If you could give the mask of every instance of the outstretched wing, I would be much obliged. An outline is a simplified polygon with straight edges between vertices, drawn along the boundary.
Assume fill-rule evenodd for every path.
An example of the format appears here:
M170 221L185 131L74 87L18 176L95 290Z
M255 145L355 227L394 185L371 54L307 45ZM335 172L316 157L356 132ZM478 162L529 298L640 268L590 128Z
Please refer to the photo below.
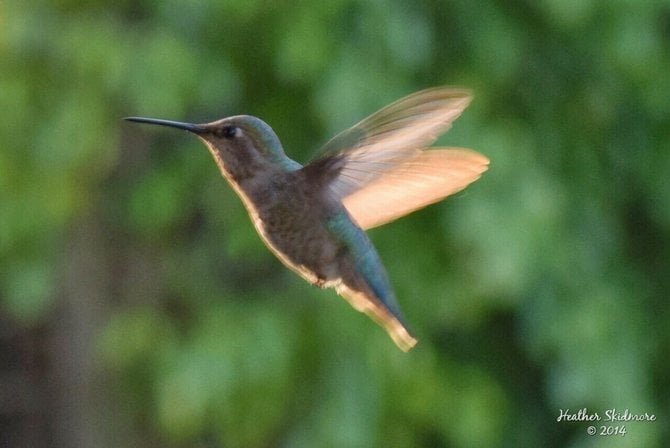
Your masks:
M461 190L479 178L488 168L489 160L479 153L465 149L449 148L438 148L423 151L384 174L365 187L345 197L343 203L353 218L362 229L367 229L382 225L440 200Z
M382 224L438 200L463 188L479 177L489 163L486 158L471 151L459 150L423 150L451 127L452 123L470 103L472 97L469 90L450 88L433 88L410 95L390 105L336 136L325 145L319 157L302 169L316 185L328 185L335 198L343 201L352 216L363 229ZM401 208L390 211L401 203Z

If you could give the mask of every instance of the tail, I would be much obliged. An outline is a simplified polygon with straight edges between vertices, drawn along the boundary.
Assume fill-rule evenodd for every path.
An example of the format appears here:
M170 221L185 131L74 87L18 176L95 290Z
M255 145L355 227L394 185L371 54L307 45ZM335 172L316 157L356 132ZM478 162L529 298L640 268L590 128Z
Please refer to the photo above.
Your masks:
M343 283L336 287L336 291L352 305L357 310L366 314L385 329L394 342L402 351L407 352L416 345L418 341L410 332L400 316L396 315L383 301L378 298L370 291L363 291L357 290Z
M400 349L406 352L416 345L417 341L411 334L406 325L392 289L388 276L374 247L365 232L354 223L344 207L342 207L341 214L336 216L327 223L332 233L342 244L342 250L338 260L338 267L339 279L333 285L338 293L350 303L357 310L366 314L382 326Z

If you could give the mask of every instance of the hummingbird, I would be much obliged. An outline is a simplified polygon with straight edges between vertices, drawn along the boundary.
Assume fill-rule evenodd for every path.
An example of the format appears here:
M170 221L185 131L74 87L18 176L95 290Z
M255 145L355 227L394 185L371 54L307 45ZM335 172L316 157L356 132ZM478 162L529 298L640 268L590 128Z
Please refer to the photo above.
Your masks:
M365 231L381 225L456 193L479 178L488 167L489 159L475 151L461 148L429 148L471 102L472 94L468 89L439 87L414 93L389 105L329 140L309 163L302 165L287 156L278 137L270 126L260 119L249 115L237 115L202 124L198 124L143 117L126 117L128 121L176 128L195 134L208 148L220 170L242 201L258 234L269 249L283 264L313 285L323 288L333 288L357 310L366 314L383 327L401 351L409 351L418 341L407 325L379 255Z

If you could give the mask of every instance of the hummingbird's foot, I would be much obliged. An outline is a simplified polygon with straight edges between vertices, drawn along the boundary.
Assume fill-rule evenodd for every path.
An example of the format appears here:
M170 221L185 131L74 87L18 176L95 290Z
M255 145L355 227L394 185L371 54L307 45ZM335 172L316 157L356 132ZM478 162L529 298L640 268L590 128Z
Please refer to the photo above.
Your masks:
M327 287L327 281L325 278L317 277L317 279L312 283L316 286L323 289Z

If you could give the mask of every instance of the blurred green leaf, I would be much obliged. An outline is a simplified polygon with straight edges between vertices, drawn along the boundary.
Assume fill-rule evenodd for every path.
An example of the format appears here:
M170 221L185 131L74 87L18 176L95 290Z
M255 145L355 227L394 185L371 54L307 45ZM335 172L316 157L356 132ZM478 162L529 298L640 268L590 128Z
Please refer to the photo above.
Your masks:
M6 270L2 276L5 285L2 305L18 320L26 324L31 324L43 318L50 309L49 305L52 297L56 280L51 265L42 260L32 260L20 261L16 260L11 266L7 266Z

